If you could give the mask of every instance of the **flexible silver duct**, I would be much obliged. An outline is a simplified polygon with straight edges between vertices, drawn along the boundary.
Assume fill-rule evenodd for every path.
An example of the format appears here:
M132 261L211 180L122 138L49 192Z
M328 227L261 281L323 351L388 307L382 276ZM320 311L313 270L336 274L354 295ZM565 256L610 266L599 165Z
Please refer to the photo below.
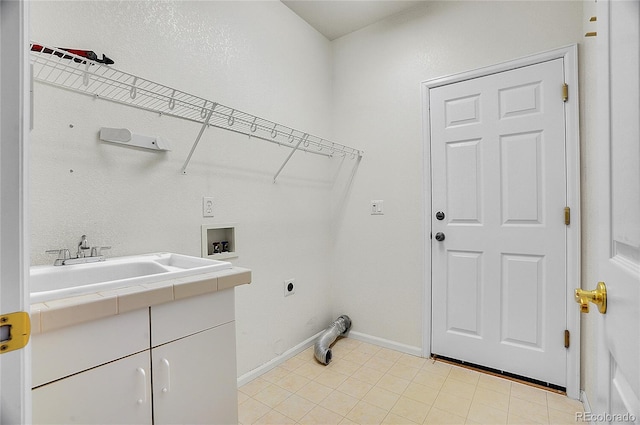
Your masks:
M338 337L347 333L351 326L351 321L349 317L345 315L341 315L319 336L315 343L314 349L314 353L317 360L326 365L332 360L332 354L330 346Z

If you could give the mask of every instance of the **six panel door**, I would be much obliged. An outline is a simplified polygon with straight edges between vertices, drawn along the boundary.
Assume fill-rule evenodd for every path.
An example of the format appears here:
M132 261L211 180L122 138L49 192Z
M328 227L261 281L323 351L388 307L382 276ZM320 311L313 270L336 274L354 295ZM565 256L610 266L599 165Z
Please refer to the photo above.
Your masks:
M566 228L563 214L566 203L564 104L562 97L563 60L558 59L431 89L429 93L432 171L432 232L442 240L432 239L432 353L565 387L566 379L566 350L563 343L566 326ZM444 219L435 216L438 211L444 212Z

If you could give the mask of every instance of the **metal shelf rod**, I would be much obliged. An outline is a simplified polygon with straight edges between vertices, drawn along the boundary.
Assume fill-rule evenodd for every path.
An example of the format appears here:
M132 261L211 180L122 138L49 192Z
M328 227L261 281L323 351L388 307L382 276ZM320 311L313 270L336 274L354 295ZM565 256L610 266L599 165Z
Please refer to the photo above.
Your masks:
M289 154L277 172L274 176L273 181L273 183L275 183L277 178L290 159L299 147L301 143L302 143L307 139L308 135L306 133L303 138L299 140L295 147Z
M212 114L215 108L215 104L214 107L207 115L207 117L201 128L197 137L184 164L181 170L182 174L186 174L186 168L191 159L192 156L203 134L207 127Z
M254 115L124 72L53 47L38 45L43 47L39 50L30 52L34 71L34 80L49 85L135 108L198 123L202 126L181 171L184 173L204 132L207 127L215 127L290 148L292 151L274 177L274 182L293 154L297 150L327 157L339 156L355 158L362 157L363 151L318 137Z

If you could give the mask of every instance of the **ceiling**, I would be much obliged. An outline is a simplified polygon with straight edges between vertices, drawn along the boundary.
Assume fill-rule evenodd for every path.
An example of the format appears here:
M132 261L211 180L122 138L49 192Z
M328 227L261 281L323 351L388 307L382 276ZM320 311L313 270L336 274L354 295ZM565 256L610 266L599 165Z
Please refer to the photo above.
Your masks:
M289 8L327 38L333 40L349 33L360 29L422 3L428 0L280 0Z

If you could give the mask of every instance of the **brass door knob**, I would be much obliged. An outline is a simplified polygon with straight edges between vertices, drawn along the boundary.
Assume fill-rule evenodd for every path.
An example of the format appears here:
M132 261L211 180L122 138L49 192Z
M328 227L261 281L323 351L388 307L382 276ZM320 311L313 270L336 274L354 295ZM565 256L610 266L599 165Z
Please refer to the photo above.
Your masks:
M596 290L588 291L577 288L575 291L575 300L580 306L581 312L585 313L589 313L589 302L596 304L600 313L605 314L607 309L607 294L605 282L598 282Z

